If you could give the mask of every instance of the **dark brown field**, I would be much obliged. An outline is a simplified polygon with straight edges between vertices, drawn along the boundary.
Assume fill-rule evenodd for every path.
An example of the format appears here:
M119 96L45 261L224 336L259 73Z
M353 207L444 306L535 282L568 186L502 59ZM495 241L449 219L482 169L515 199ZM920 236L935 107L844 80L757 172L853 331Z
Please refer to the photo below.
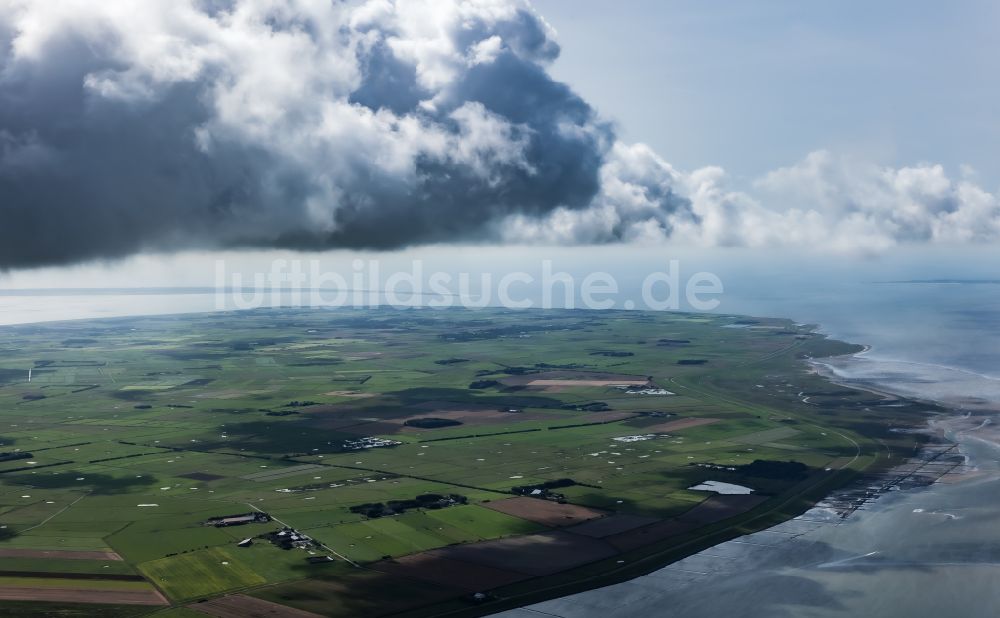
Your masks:
M15 548L0 548L0 558L40 558L63 559L106 560L121 561L123 558L116 553L111 551L90 551L68 550L46 550Z
M319 618L320 615L244 595L236 594L222 597L199 603L191 604L187 608L218 618Z
M567 526L602 517L607 514L603 511L571 504L561 504L552 501L526 497L513 497L489 502L482 505L493 510L548 526L558 527Z
M609 536L603 539L620 551L630 551L661 540L687 532L696 528L695 524L673 520L664 520L653 524Z
M414 554L393 560L382 561L375 564L372 568L385 573L460 588L469 592L493 589L527 579L528 575L448 558L432 551Z
M606 517L592 520L574 526L567 531L594 538L603 538L652 524L658 522L656 518L625 514L617 514Z
M487 566L496 569L538 576L547 575L613 556L617 553L615 549L602 541L561 531L550 532L463 545L456 545L426 552L431 555L474 564Z
M40 601L68 603L84 603L118 605L168 605L167 600L158 592L154 590L118 590L96 589L92 590L63 588L4 586L0 586L0 600Z

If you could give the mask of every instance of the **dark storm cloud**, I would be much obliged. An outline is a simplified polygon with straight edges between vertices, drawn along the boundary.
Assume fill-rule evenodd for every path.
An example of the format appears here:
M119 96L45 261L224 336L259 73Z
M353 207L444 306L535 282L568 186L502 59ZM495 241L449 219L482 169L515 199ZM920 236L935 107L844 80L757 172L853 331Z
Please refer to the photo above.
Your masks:
M582 98L547 74L544 64L559 54L547 25L521 3L376 2L322 6L259 2L144 3L145 15L126 10L128 2L108 2L91 11L56 3L14 1L0 15L0 215L0 268L20 267L119 257L147 250L241 247L325 248L330 247L394 248L421 243L496 240L511 215L539 221L557 209L588 209L601 191L600 173L615 136Z
M965 177L953 181L935 164L893 169L854 164L822 151L766 175L753 186L768 202L726 188L724 170L711 167L680 174L646 145L622 143L586 101L547 72L560 51L550 27L526 3L516 0L378 0L338 2L303 0L0 0L0 270L193 248L394 248L429 243L470 242L557 243L661 242L670 238L701 245L802 245L866 251L885 250L900 242L991 242L1000 237L1000 198Z

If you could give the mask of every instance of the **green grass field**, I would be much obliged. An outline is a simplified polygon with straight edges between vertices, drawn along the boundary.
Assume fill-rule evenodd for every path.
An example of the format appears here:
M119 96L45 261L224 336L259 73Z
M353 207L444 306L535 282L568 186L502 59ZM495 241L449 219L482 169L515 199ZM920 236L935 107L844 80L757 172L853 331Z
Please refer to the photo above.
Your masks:
M254 568L236 557L232 552L227 549L215 547L185 554L146 562L139 565L139 569L173 600L188 600L233 589L239 589L264 583L266 579L259 575Z
M72 322L0 328L0 570L9 574L144 575L180 609L184 602L240 590L296 606L295 590L319 599L298 605L333 616L363 606L367 615L406 610L429 615L461 594L444 582L413 585L394 575L355 568L431 550L549 531L552 524L482 506L512 496L513 488L555 485L548 501L659 520L683 517L712 494L688 489L708 479L750 486L763 503L645 552L666 561L694 538L793 514L803 504L865 470L889 466L921 438L892 430L920 423L929 407L909 402L884 402L871 393L835 386L809 370L803 359L853 352L859 348L830 340L785 320L631 312L456 310L383 310L267 310L239 313ZM462 504L442 508L410 507L373 519L359 505L389 505L427 495L462 497ZM311 548L283 550L262 537L286 525L314 537ZM275 520L230 528L205 526L207 518L264 510ZM4 555L5 550L114 551L122 560L64 559L35 553ZM615 383L648 379L650 388L666 389L671 395L631 393ZM399 445L350 451L347 445L361 438L391 439ZM386 586L400 591L390 604L358 592ZM775 462L803 464L801 475L774 474ZM450 421L437 428L412 427L406 421L431 418ZM334 556L334 566L310 564L307 557ZM520 584L518 590L544 586L544 578ZM254 536L253 547L236 548L237 541Z

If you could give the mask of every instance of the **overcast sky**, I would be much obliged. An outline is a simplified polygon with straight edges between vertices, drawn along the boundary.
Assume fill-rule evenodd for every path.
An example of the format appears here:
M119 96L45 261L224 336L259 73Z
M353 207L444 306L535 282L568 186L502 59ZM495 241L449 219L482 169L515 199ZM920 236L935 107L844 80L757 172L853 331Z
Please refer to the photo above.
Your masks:
M24 281L118 281L139 269L162 281L221 250L232 260L286 251L357 253L404 250L407 256L453 256L451 246L530 247L530 255L544 255L547 247L609 246L610 250L796 252L864 259L919 247L990 247L1000 240L1000 120L998 6L995 2L698 2L563 0L356 0L351 2L243 0L0 0L0 272L0 285L24 285Z

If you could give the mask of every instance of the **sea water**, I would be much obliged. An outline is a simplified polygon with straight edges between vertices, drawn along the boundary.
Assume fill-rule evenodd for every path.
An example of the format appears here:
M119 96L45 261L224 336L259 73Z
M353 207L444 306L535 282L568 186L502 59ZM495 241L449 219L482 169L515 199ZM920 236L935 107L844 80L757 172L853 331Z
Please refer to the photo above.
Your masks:
M752 618L874 616L909 618L951 616L995 618L1000 612L1000 452L994 441L968 430L947 432L958 443L973 470L963 481L889 493L845 519L820 507L774 528L719 545L632 581L499 614L505 618L528 618L541 615L571 618L657 616ZM825 361L834 374L896 393L937 401L991 419L1000 406L1000 285L986 282L900 283L815 279L800 286L747 285L727 288L725 312L780 316L820 325L821 330L838 338L872 346L862 355Z

